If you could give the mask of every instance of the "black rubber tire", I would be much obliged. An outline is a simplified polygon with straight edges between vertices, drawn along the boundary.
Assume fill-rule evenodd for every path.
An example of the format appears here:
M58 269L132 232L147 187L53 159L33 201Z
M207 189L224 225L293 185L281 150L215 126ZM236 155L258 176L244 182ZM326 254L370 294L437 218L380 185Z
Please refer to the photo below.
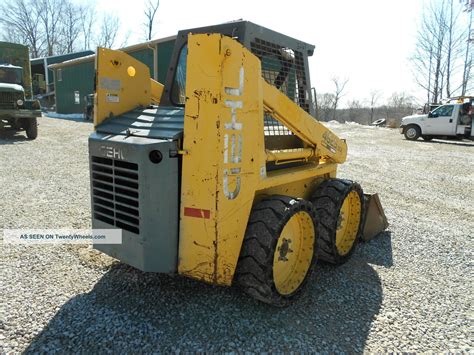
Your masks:
M38 130L37 119L35 118L31 119L28 119L27 124L25 128L27 137L32 140L37 138L38 134Z
M16 130L21 130L22 128L22 124L21 119L17 119L19 120L13 120L13 122L11 124L12 128Z
M382 119L384 118L380 119L379 119L371 123L371 125L375 125L376 126L381 125L386 123L386 119Z
M421 132L420 128L416 125L409 125L405 128L404 133L404 135L407 140L416 140L421 136ZM410 130L411 130L413 129L415 130L415 134L413 136L406 133Z
M431 141L433 138L433 136L422 136L423 140L426 141Z
M314 222L315 213L312 204L307 201L285 196L275 195L261 201L253 207L246 230L235 275L237 285L241 287L245 293L262 302L280 307L288 306L301 292L312 270L316 253L313 254L312 261L304 279L296 291L288 295L281 295L276 288L273 277L273 262L275 250L281 233L288 220L297 212L304 211L308 213ZM313 250L317 247L316 241ZM317 234L314 239L317 240Z
M318 242L317 251L317 259L339 265L345 263L351 256L360 240L363 229L365 214L365 200L361 186L357 183L350 180L340 179L329 179L318 186L311 199L311 201L316 211L316 218L315 223L317 227L317 238ZM356 191L361 201L361 211L358 229L354 243L348 253L341 256L336 247L336 234L340 210L346 197L352 191Z

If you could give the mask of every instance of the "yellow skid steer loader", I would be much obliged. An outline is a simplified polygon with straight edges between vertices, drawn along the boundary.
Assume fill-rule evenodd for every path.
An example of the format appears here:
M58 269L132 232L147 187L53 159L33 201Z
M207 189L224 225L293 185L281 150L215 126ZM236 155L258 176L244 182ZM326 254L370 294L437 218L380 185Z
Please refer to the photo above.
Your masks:
M344 263L354 250L363 230L365 203L363 192L358 183L336 178L337 165L346 161L347 144L312 116L308 59L313 51L313 46L248 22L241 21L217 26L179 32L165 86L151 79L148 67L122 52L99 47L96 58L96 89L94 113L95 131L89 139L93 228L122 228L122 244L94 244L97 249L143 271L178 274L217 285L238 284L246 292L260 301L279 306L287 305L301 290L317 258L335 264Z

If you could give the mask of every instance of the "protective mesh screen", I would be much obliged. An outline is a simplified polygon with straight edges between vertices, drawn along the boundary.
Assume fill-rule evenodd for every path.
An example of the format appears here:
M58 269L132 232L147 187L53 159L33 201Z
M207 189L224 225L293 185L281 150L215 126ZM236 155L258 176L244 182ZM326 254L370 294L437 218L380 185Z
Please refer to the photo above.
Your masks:
M305 99L306 85L304 62L302 53L289 48L285 48L280 45L257 38L251 44L251 50L260 60L262 64L262 76L268 83L276 87L288 97L306 111L309 112L309 106ZM264 118L265 132L266 136L273 136L292 135L293 133L287 128L268 114L265 114Z

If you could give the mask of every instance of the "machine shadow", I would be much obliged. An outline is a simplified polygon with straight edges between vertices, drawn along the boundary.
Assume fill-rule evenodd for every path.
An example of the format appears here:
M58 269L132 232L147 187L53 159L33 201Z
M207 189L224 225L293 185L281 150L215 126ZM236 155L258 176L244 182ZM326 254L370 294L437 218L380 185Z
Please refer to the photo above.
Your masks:
M464 140L442 140L434 139L431 141L426 141L423 143L428 144L439 144L452 145L459 146L474 147L474 142L470 143Z
M10 128L4 128L0 129L0 145L15 144L15 143L24 142L28 141L28 137L27 139L26 134L24 131L18 131L14 129Z
M69 115L63 114L65 115L60 114L56 114L54 113L50 115L47 114L49 113L43 113L43 117L49 118L52 119L63 120L81 123L89 123L89 124L93 123L93 120L87 120L82 117L84 116L78 117L77 117L73 115Z
M80 350L89 353L108 351L119 354L124 351L123 344L135 343L137 352L175 352L175 348L185 351L256 351L255 344L263 351L276 352L309 349L314 351L359 353L363 352L373 319L381 307L383 291L380 278L370 263L390 267L392 263L391 234L387 232L368 243L362 244L350 260L342 266L317 265L302 296L288 308L276 308L254 301L235 288L214 287L193 280L157 274L144 273L122 264L116 264L104 275L89 293L79 295L66 302L48 324L35 338L26 350L26 354L58 349L62 354ZM92 342L91 333L96 340Z

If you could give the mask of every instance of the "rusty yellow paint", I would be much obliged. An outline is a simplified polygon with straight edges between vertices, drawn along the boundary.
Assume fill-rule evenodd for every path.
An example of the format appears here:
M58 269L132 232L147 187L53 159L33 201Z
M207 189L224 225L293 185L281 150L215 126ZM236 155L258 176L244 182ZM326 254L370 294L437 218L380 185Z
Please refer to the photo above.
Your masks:
M151 102L155 105L159 105L161 100L162 95L164 90L164 85L152 79L150 79L151 91Z
M313 247L315 243L316 233L311 215L305 211L300 211L292 216L287 222L279 236L273 259L273 278L276 288L281 295L289 295L293 293L301 286L312 263L313 256L314 252Z
M296 149L290 149L270 150L266 150L267 162L275 162L276 164L280 164L284 163L302 161L308 161L310 157L316 156L316 152L314 148L298 148Z
M289 183L301 181L307 178L315 178L322 175L335 172L338 166L334 163L322 163L320 164L308 164L291 168L282 169L273 171L267 173L266 177L260 181L257 187L258 190L261 190L276 186L283 185Z
M359 196L356 191L351 191L346 197L341 207L338 222L336 234L336 247L340 255L346 255L351 249L356 239L362 212L361 207L362 203Z
M252 205L264 196L279 193L296 197L308 198L317 184L331 176L336 176L337 163L345 161L347 150L345 142L288 99L285 95L273 88L261 78L260 60L233 39L216 34L188 35L188 47L185 113L182 170L180 235L178 272L183 275L215 284L231 285ZM265 150L263 119L264 110L284 124L305 142L303 149L287 150L283 147L274 151ZM291 161L297 159L304 161L304 165L267 172L266 161Z
M182 158L181 201L180 206L180 227L178 273L214 284L231 285L252 205L265 196L279 194L308 199L315 188L323 180L336 176L337 164L345 161L347 152L346 143L277 90L261 78L261 65L259 59L233 39L219 34L189 35L186 80L186 99L183 142L178 152ZM106 119L152 103L159 105L164 86L150 78L148 67L123 52L99 48L96 57L97 83L94 124L97 125ZM264 112L268 113L287 127L304 142L304 148L288 149L284 146L265 150L263 119ZM267 162L278 165L280 169L267 172ZM295 161L301 162L299 166L289 167L282 164Z
M309 200L311 196L319 184L323 181L329 178L329 174L325 174L316 178L313 176L309 178L304 179L270 187L257 191L254 204L259 202L263 198L272 196L273 195L282 195Z
M182 157L181 214L178 273L215 284L230 285L232 281L257 185L265 168L265 153L264 148L262 86L260 61L237 42L228 37L215 34L207 35L189 35L186 82L186 96L183 150L188 153ZM211 211L208 219L186 215L185 208Z
M163 91L163 85L150 78L150 74L148 66L123 52L100 47L97 49L96 62L96 91L94 103L94 126L96 126L108 118L119 115L139 107L146 107L152 102L158 105Z

